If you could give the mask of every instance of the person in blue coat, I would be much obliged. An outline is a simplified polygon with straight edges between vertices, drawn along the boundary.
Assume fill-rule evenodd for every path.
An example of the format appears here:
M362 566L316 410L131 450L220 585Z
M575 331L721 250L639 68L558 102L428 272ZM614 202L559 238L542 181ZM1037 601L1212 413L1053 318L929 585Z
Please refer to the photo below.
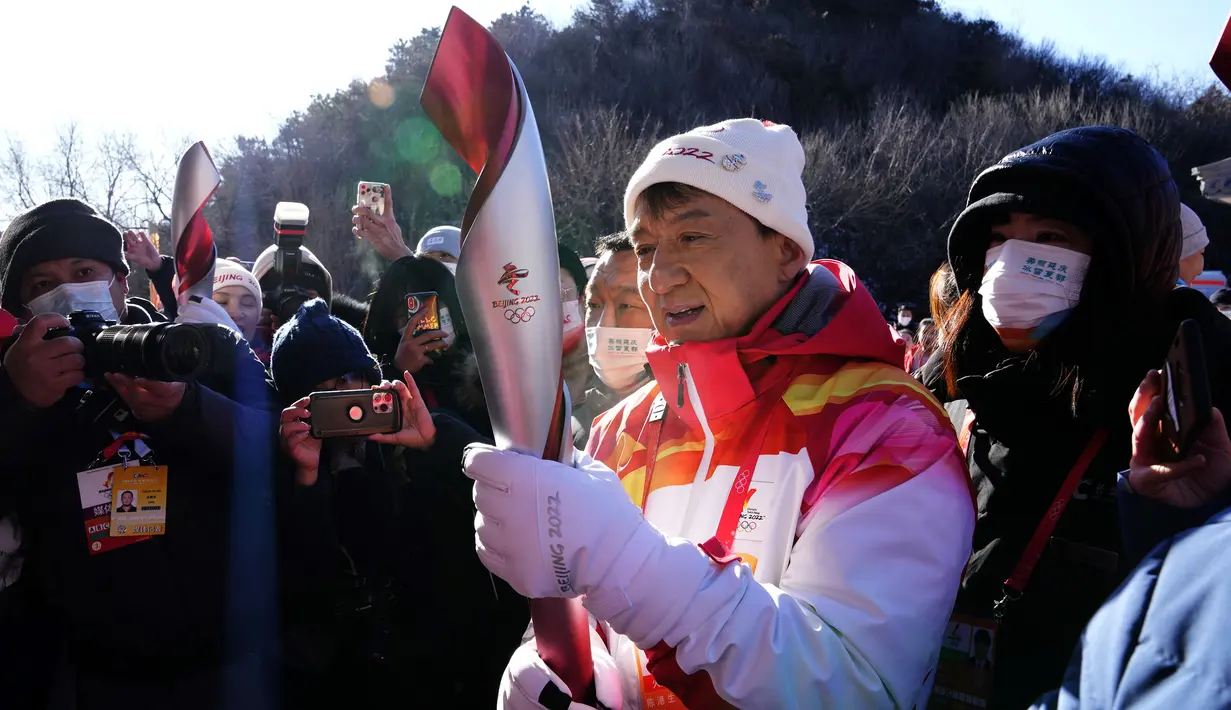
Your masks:
M1222 414L1214 408L1212 420L1181 463L1163 462L1159 423L1166 410L1159 372L1151 372L1140 386L1129 409L1134 426L1133 453L1128 473L1120 478L1118 494L1125 552L1140 563L1092 618L1066 672L1063 686L1038 701L1035 709L1074 710L1165 708L1231 708L1231 593L1231 445Z

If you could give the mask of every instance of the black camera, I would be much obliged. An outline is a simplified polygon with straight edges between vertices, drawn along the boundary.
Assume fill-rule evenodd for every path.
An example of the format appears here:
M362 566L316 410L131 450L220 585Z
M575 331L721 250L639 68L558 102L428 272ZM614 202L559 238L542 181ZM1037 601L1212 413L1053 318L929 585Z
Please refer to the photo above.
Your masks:
M303 269L301 249L309 216L309 209L301 203L281 202L276 206L274 220L276 250L272 270L278 275L279 281L266 296L266 307L276 315L279 323L284 323L294 316L302 304L311 298L308 289L303 286L301 276Z
M70 327L50 329L44 339L73 336L84 344L85 374L91 378L98 378L104 373L116 373L162 381L193 381L208 367L210 359L210 345L204 334L194 325L167 323L132 325L109 325L97 311L75 311L68 316Z

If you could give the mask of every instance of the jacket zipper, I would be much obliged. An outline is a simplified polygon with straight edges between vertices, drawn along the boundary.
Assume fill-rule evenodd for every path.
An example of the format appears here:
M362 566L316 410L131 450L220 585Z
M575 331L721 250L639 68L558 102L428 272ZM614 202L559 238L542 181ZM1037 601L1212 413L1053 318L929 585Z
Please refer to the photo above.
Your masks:
M689 492L689 500L684 516L683 525L680 530L680 535L686 535L691 526L695 511L692 501L697 489L704 481L710 465L715 445L715 439L712 433L703 408L700 395L690 371L686 364L680 364L680 372L682 376L681 385L681 396L686 390L689 401L703 431L705 442L702 456L695 475L692 487Z

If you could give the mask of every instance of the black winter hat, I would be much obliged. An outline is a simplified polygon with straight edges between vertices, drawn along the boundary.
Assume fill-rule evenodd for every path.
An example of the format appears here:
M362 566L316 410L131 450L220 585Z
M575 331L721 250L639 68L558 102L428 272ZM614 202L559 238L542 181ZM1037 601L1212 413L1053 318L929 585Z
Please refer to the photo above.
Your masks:
M1101 285L1108 300L1138 297L1150 299L1163 296L1175 287L1182 236L1178 191L1165 160L1151 144L1128 129L1103 126L1090 126L1061 131L1009 154L975 178L968 197L968 205L954 223L948 241L948 255L960 290L977 291L984 272L984 259L992 224L1002 223L1011 212L1022 212L1069 222L1089 233L1095 242L1097 267L1106 275Z
M308 395L321 382L353 373L363 373L373 385L382 381L378 364L356 329L331 314L324 300L317 298L303 304L292 319L280 327L274 336L270 361L271 374L280 396L289 403Z
M24 304L20 303L19 288L22 278L30 268L43 262L67 258L89 258L108 264L119 274L128 275L129 269L124 257L124 244L121 232L88 204L72 197L46 202L20 215L11 222L0 238L0 307L14 314L20 313Z

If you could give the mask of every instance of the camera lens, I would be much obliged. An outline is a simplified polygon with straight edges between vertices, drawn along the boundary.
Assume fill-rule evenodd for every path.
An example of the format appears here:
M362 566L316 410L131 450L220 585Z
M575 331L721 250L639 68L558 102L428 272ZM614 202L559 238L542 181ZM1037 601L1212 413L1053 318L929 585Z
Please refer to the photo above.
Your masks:
M98 360L96 369L103 372L114 372L163 381L189 381L194 379L208 366L210 351L203 332L191 324L155 324L107 327L100 331L91 354Z
M178 324L168 324L159 334L161 342L153 345L157 349L164 373L174 380L186 381L195 377L204 369L207 362L207 344L201 331L195 327Z

